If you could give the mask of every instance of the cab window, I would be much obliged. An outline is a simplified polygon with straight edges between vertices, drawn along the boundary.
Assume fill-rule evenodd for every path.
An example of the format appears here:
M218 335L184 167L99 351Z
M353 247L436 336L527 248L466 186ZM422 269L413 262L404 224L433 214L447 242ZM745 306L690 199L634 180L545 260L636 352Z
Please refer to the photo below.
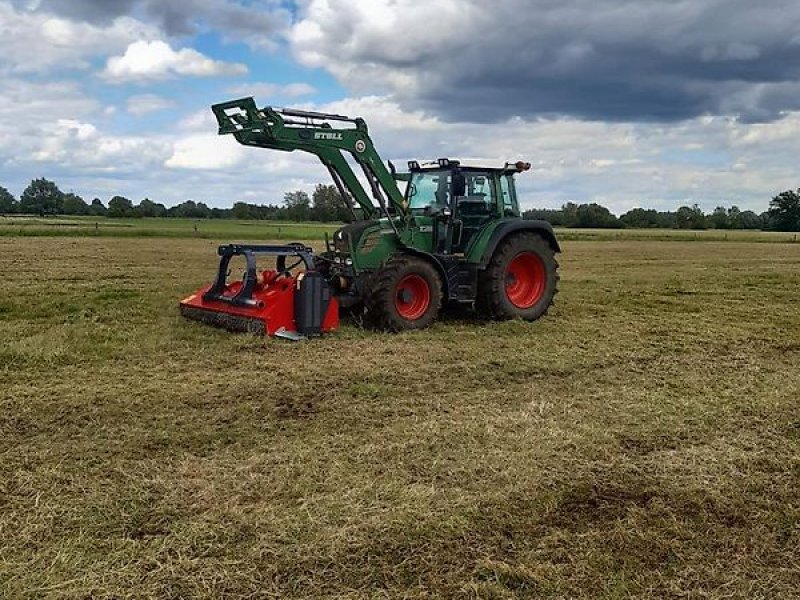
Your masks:
M481 199L490 204L494 204L494 190L492 186L492 180L488 172L478 172L466 171L464 173L466 180L466 198Z
M480 206L483 212L493 212L496 201L493 180L490 173L478 171L462 171L465 181L465 191L464 196L458 199L459 205L475 205L476 210Z
M503 212L505 216L518 216L519 212L518 205L515 193L515 188L512 174L507 174L500 177Z
M433 170L412 173L407 190L407 199L410 210L423 210L429 207L443 207L448 205L448 201L450 182L450 170Z

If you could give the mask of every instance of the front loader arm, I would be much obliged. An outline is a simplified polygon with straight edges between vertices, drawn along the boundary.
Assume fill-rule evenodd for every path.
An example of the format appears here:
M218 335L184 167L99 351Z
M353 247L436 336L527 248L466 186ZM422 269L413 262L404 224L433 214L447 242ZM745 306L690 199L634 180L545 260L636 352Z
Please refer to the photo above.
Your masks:
M219 125L219 134L232 134L241 144L290 152L297 150L315 154L334 176L334 181L343 193L348 192L363 211L365 218L375 218L377 210L371 199L370 194L388 214L386 201L392 205L396 213L402 216L407 212L403 196L393 176L383 163L371 140L366 123L363 119L316 112L268 107L258 109L253 98L244 98L214 105L212 109ZM349 153L362 169L371 188L369 196L345 157L344 152ZM334 127L332 122L338 125L350 124L350 126Z

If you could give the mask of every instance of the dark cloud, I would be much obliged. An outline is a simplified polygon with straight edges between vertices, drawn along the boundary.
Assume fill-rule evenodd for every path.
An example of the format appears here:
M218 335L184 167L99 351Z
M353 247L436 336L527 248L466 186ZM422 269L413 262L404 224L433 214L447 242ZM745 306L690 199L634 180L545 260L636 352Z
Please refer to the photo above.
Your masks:
M182 0L178 1L156 0L41 0L36 6L35 10L52 13L63 17L100 25L107 24L117 17L128 15L156 23L169 36L191 35L206 27L217 29L225 36L231 38L241 37L243 41L251 43L265 42L277 32L284 28L288 20L288 13L273 2L250 2L242 4L234 0ZM13 0L19 9L31 6L30 0Z
M407 105L429 109L446 118L488 122L515 116L528 117L566 115L589 119L628 121L676 121L703 115L733 115L751 121L776 119L783 111L800 109L800 3L795 0L774 0L758 3L747 0L501 0L490 3L479 0L429 0L412 8L402 0L386 10L395 10L391 40L381 33L386 24L353 10L351 0L326 0L333 10L321 11L321 2L312 2L303 27L316 34L296 36L299 54L359 86L382 81ZM360 2L366 12L370 3Z
M19 9L26 9L34 5L36 10L41 10L77 20L100 24L108 23L118 16L128 14L139 0L43 0L37 3L33 3L29 0L12 0L12 4Z

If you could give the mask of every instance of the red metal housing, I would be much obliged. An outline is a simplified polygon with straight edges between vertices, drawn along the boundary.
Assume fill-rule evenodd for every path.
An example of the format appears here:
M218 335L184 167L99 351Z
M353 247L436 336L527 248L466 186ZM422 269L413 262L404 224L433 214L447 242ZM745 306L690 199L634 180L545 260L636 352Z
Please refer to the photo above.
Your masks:
M277 278L277 271L267 270L261 272L258 282L252 294L253 306L239 306L216 300L204 300L203 295L211 289L212 285L208 285L180 302L181 313L188 317L231 330L265 334L272 336L281 329L291 333L298 330L295 321L295 292L299 284L299 276ZM339 321L338 303L335 297L331 297L322 322L322 332L329 332L338 329ZM241 289L243 282L237 281L227 284L223 296L234 297Z
M230 330L270 335L275 335L285 331L290 338L294 334L313 336L338 329L339 309L338 302L321 273L317 271L312 249L299 242L284 246L237 244L221 245L217 250L221 258L214 282L181 301L179 307L183 316ZM231 258L243 256L247 267L241 281L227 282ZM257 271L256 255L269 255L277 257L275 270ZM289 267L286 262L287 257L298 257L298 261ZM306 270L293 275L293 271L302 262Z

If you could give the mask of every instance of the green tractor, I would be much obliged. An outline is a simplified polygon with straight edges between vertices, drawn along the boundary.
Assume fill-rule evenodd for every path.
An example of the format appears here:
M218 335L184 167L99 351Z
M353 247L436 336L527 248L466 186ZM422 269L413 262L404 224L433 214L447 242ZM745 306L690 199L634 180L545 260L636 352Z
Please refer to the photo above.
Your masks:
M408 162L408 172L399 173L390 161L386 166L376 151L364 119L294 109L258 108L251 97L212 106L221 134L229 134L244 145L291 152L297 150L315 154L328 170L353 219L326 241L326 251L318 255L299 244L282 247L221 246L219 254L278 254L286 277L293 277L285 268L286 254L297 253L319 280L320 306L302 309L317 323L309 328L316 333L330 312L330 297L338 306L363 313L365 322L378 329L394 331L425 328L433 322L445 305L469 305L490 318L535 320L547 312L557 291L559 244L549 222L521 219L514 176L529 169L531 164L520 161L490 166L443 158L430 162ZM224 307L210 306L221 299L243 317L249 303L258 302L256 290L269 291L270 285L259 287L253 261L248 295L239 288L227 289L221 271L215 286L217 294L199 295L195 307L225 312ZM295 330L309 329L308 318L303 316L304 325ZM363 172L358 178L353 167Z

